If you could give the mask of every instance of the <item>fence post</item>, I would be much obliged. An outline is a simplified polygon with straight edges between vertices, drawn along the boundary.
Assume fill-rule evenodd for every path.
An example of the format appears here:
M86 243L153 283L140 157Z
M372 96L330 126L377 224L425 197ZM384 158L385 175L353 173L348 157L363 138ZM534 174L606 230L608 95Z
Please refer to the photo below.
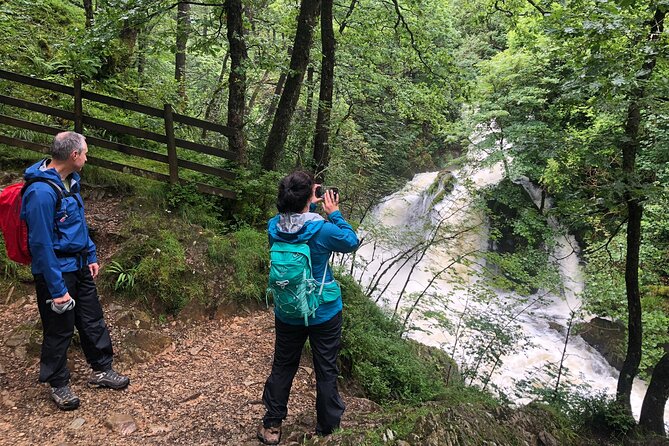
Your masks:
M170 104L165 104L164 107L165 132L167 139L168 159L169 165L170 183L175 184L179 182L178 171L178 160L176 150L174 131L174 123L173 119L172 108Z
M75 128L75 132L79 133L83 133L83 118L82 99L82 95L81 91L82 83L80 78L75 78L74 83L74 109L75 119L74 124Z

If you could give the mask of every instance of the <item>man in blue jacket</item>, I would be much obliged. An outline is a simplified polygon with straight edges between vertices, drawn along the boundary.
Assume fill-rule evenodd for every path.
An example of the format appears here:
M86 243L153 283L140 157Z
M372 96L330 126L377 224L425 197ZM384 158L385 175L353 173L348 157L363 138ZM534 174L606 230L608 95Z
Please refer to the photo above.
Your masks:
M52 158L40 161L27 169L24 176L25 182L21 214L28 227L28 243L32 258L32 271L35 281L38 305L43 327L39 381L51 384L51 397L62 411L76 409L80 402L69 386L70 373L67 367L67 353L75 327L79 331L83 351L93 370L89 385L121 389L129 385L129 378L118 374L112 367L113 352L110 335L105 323L94 280L99 272L95 245L89 236L80 189L80 172L86 162L88 149L84 136L74 132L62 132L55 136L50 152Z

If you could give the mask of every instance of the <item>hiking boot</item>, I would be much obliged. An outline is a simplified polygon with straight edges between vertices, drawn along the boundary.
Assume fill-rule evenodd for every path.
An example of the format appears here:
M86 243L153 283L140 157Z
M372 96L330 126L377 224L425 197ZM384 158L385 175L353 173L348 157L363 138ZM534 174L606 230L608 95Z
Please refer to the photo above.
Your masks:
M94 371L88 383L92 386L105 387L117 390L124 389L129 385L130 379L126 376L120 375L114 370L111 368L105 371Z
M258 427L257 437L263 444L268 445L276 445L280 442L281 436L281 427L279 426L265 428L262 424Z
M74 410L78 408L80 404L79 398L73 393L68 385L60 387L51 387L51 396L58 408L66 411L70 410Z

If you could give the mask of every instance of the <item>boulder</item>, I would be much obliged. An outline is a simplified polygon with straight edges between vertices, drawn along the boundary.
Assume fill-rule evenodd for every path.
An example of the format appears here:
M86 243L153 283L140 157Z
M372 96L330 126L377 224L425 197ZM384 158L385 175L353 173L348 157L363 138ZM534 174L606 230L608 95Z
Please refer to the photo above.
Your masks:
M597 317L588 322L584 323L579 326L579 333L583 340L600 353L607 361L610 365L620 371L622 367L625 357L626 341L626 331L624 326L620 323Z

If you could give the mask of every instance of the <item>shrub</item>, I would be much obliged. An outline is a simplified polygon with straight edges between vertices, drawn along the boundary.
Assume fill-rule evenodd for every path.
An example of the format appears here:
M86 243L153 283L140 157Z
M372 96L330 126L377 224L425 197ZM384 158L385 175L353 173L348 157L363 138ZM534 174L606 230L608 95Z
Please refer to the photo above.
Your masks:
M109 290L114 289L131 298L140 299L157 311L176 314L194 297L204 296L202 277L196 275L186 262L186 246L191 245L190 232L181 222L162 218L155 215L132 221L127 229L129 240L122 245L111 266L103 271L101 285ZM132 287L128 282L128 273L132 278ZM121 273L126 273L122 279Z
M266 235L247 226L233 233L225 236L217 236L210 239L207 252L209 257L214 264L228 269L226 276L226 297L236 303L253 302L259 302L263 299L267 285L268 263L268 244Z
M369 398L378 402L398 401L412 403L432 400L443 395L446 387L437 363L420 356L416 344L401 338L401 325L392 320L379 309L374 302L365 297L358 285L349 275L341 278L345 314L343 332L343 346L341 356L345 373L354 379L364 390Z

